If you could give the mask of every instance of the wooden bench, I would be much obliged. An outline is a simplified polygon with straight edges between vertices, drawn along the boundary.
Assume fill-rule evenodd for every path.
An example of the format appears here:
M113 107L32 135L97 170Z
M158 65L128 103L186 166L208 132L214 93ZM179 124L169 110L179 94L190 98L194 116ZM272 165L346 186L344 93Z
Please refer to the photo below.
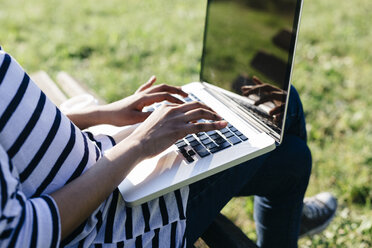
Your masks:
M85 85L75 79L65 72L59 72L57 75L57 83L52 80L47 73L43 71L39 71L30 75L31 78L39 87L49 98L53 103L59 106L64 102L70 98L73 97L84 94L89 94L98 100L98 104L103 104L106 102L91 90Z
M85 85L76 80L65 72L61 72L57 74L57 83L50 78L47 73L43 71L39 71L30 75L33 81L38 85L54 104L59 106L70 98L87 93L93 96L98 100L98 104L103 104L106 102ZM201 237L203 241L196 242L196 246L200 247L223 248L256 248L257 246L230 220L220 213L204 234Z

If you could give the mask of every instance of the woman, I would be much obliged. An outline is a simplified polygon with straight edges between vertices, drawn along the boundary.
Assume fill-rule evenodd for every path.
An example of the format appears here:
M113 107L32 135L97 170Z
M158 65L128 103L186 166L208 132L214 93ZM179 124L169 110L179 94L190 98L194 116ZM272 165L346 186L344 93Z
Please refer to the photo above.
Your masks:
M11 56L0 50L0 183L1 187L0 202L0 247L55 247L59 246L82 247L182 247L191 245L204 231L227 202L235 195L258 195L255 199L255 217L258 235L258 244L263 247L296 247L303 200L311 169L311 156L306 143L306 131L301 103L294 89L290 101L295 101L290 106L286 127L286 138L281 146L270 153L242 164L203 180L133 208L126 207L122 198L116 187L141 160L151 157L159 153L187 134L224 128L226 124L213 110L198 102L185 104L171 94L188 95L179 88L165 85L153 86L154 76L133 95L114 103L91 108L65 116L46 97ZM105 123L121 126L143 122L125 139L103 135L96 136L79 130L93 125ZM164 100L170 101L170 105L161 107L151 114L142 112L142 107ZM210 119L211 123L196 123L200 119Z

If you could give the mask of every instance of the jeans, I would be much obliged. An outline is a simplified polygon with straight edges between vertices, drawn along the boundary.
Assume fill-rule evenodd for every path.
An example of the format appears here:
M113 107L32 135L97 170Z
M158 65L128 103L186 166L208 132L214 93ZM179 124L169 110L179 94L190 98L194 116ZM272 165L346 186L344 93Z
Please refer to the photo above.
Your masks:
M307 187L311 171L311 154L306 142L305 120L301 102L296 90L292 86L285 128L285 137L281 145L271 152L251 160L190 185L190 193L187 208L187 223L186 234L188 246L192 246L195 241L208 227L220 211L229 201L233 196L249 196L254 195L254 215L258 240L256 244L260 247L297 247L297 242L304 195Z

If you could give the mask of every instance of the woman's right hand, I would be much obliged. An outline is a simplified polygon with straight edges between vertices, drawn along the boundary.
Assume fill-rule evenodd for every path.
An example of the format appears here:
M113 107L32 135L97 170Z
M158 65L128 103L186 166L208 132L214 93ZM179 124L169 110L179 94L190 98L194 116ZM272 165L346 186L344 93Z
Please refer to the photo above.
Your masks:
M192 103L164 105L157 109L126 139L134 139L140 142L143 152L141 155L142 159L152 157L158 154L168 148L178 140L184 137L188 134L221 129L227 126L227 121L221 121L222 118L211 109L202 103L196 102L190 102ZM197 123L196 121L201 119L212 120L212 122L202 123Z

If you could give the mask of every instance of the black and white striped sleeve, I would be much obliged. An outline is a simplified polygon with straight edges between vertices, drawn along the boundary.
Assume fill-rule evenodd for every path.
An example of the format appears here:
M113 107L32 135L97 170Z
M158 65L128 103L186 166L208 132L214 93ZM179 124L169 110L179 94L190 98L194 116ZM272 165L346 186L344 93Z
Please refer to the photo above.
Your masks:
M46 195L40 197L27 199L19 188L20 184L17 178L17 173L11 163L7 154L0 145L0 235L0 247L58 247L60 240L60 222L57 207L53 199Z

